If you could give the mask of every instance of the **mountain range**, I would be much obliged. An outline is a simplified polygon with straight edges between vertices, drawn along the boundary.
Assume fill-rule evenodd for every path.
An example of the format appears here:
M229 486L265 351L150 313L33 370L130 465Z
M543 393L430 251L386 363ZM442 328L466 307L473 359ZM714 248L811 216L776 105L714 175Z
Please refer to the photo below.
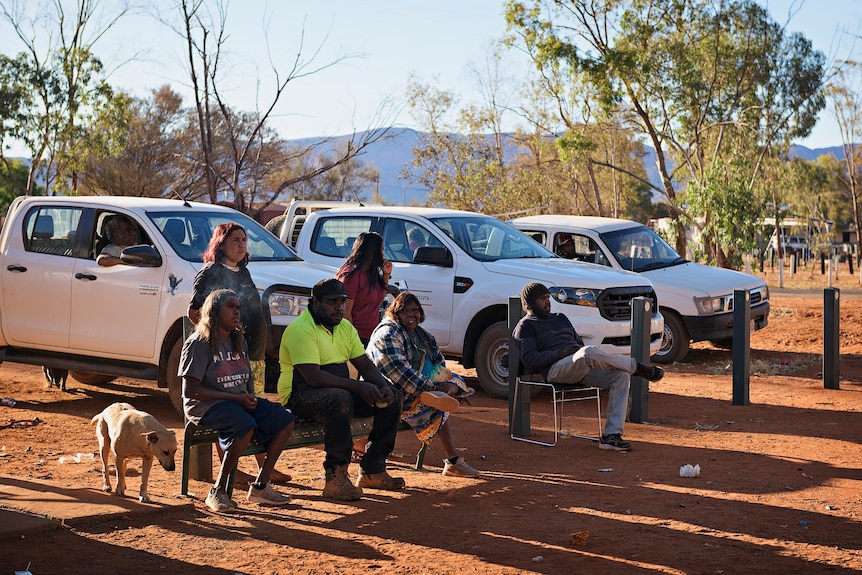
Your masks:
M410 183L400 177L404 167L413 159L413 149L420 143L422 134L409 128L398 128L393 130L394 135L390 138L367 147L360 157L361 161L379 170L379 194L387 204L397 205L424 204L429 190L414 183ZM811 149L800 145L791 145L790 157L801 157L807 160L813 160L824 154L832 154L840 160L844 157L842 146ZM655 166L655 154L652 147L647 146L644 164L652 182L656 184L660 183ZM350 136L339 136L331 139L332 145L337 146L349 140ZM294 141L305 145L318 139L304 139ZM363 199L370 200L373 192L369 190Z

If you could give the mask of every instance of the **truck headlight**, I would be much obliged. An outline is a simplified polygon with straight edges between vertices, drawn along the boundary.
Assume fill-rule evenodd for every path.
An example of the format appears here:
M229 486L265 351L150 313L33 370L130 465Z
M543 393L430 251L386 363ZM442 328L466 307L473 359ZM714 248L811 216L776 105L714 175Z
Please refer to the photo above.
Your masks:
M271 317L282 316L298 316L307 308L310 302L310 297L302 295L294 294L283 292L273 292L269 297L269 307Z
M593 307L597 307L597 300L602 290L585 288L563 287L551 287L549 290L551 297L560 303L565 304Z
M700 315L711 315L724 312L729 311L732 300L732 296L727 296L711 297L706 297L694 298L695 305Z

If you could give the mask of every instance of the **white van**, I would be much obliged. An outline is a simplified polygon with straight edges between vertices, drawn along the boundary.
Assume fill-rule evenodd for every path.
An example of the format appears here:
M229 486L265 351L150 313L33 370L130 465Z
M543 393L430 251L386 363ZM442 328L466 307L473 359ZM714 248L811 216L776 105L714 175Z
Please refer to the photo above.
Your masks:
M562 215L539 215L517 218L508 222L557 253L561 239L571 236L574 246L574 259L640 273L650 279L656 290L660 309L664 319L664 333L661 347L652 357L653 362L666 363L683 360L689 349L690 342L707 340L726 347L733 332L733 290L747 289L750 294L751 330L766 328L770 306L768 289L764 280L736 271L699 264L685 260L652 229L634 221L601 217Z
M293 204L279 232L282 241L290 242L294 219L305 217L294 247L304 260L337 267L344 261L356 236L363 232L376 231L384 238L385 257L393 262L392 283L417 295L422 303L426 316L424 327L433 334L445 356L459 360L465 368L475 367L480 383L489 395L500 398L508 396L508 370L506 360L508 352L507 310L509 297L518 295L526 284L537 281L549 286L553 309L568 316L587 344L599 346L612 353L629 354L631 334L631 298L641 296L649 298L655 307L655 292L649 280L640 275L597 266L575 266L553 254L508 224L487 215L447 209L380 206L363 206L312 211ZM657 352L662 336L662 317L657 314L650 318L651 353ZM409 240L418 233L423 239L421 247L412 247ZM292 213L307 214L293 218Z

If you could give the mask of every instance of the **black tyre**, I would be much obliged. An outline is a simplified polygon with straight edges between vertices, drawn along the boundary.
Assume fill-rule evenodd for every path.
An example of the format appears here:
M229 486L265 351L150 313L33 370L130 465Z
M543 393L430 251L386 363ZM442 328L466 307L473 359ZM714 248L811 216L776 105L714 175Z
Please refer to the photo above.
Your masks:
M183 343L183 340L180 336L174 343L168 357L166 379L169 397L174 409L181 415L183 415L182 384L182 379L177 375L179 367Z
M503 361L509 352L509 335L506 322L501 321L491 325L483 332L478 341L476 352L476 369L480 385L491 398L508 398L508 363Z
M70 370L69 375L78 382L90 385L98 386L107 384L115 380L117 376L108 375L82 371Z
M663 309L661 311L664 318L664 327L661 346L659 350L650 358L653 363L665 364L671 364L676 361L682 361L688 353L690 344L690 336L680 317L674 312Z

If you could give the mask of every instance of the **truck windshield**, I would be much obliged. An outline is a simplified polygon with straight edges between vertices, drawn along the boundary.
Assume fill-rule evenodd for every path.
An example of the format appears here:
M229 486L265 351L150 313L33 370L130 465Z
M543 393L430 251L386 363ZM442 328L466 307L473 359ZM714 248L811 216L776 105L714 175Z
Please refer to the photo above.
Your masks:
M473 258L480 261L494 261L504 259L539 258L554 258L554 254L516 228L493 217L480 215L468 216L445 216L430 218L434 224Z
M640 225L632 227L600 234L611 253L611 256L615 258L623 269L636 272L641 272L669 267L687 262L654 231L646 226Z
M299 256L290 248L281 242L268 230L244 214L237 212L185 210L181 211L149 212L149 217L179 256L190 262L202 262L202 255L206 250L215 227L223 223L236 223L244 227L248 238L248 250L252 261L300 261Z

